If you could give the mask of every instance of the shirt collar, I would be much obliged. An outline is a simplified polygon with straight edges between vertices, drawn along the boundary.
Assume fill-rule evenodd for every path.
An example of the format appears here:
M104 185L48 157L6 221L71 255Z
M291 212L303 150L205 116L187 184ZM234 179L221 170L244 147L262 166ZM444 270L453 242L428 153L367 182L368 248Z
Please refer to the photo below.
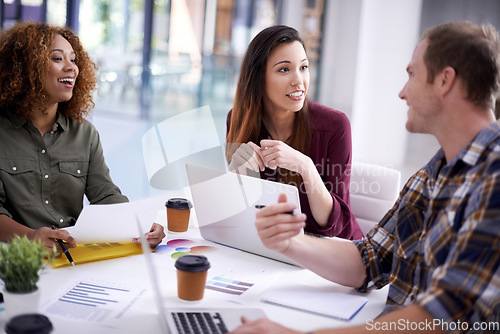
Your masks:
M500 120L483 129L464 149L463 148L453 160L446 164L445 154L441 147L432 158L427 165L430 174L437 178L437 174L443 166L451 167L458 163L458 161L463 161L466 165L474 166L478 161L490 144L500 138Z
M450 165L455 164L458 160L462 160L465 163L472 166L476 164L484 152L492 142L497 141L500 137L500 121L491 124L487 127L480 131L478 135L450 162Z
M60 128L64 131L66 131L68 127L69 120L65 117L61 114L63 113L58 112L57 115L55 124L58 124Z
M68 119L61 114L63 113L57 112L56 120L54 125L53 130L57 130L58 126L59 127L64 131L66 131L68 127L68 123L69 123ZM8 116L11 120L15 128L17 129L25 125L26 123L31 122L31 120L25 121L21 118L13 114L7 114Z
M445 155L443 150L441 147L437 152L432 158L427 165L428 171L429 169L429 173L433 178L437 178L437 174L446 163Z

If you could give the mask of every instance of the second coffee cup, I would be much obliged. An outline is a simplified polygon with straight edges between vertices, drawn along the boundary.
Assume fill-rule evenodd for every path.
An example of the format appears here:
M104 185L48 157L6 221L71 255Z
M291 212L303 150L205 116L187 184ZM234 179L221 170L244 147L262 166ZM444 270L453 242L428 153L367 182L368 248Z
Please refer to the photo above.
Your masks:
M167 214L167 225L168 231L175 232L184 232L188 230L190 214L190 209L192 208L192 204L189 200L182 198L171 198L165 203Z
M177 290L179 299L192 302L199 301L203 299L207 277L207 273L210 266L208 259L204 256L200 255L185 255L178 258L175 263L175 266L177 270Z

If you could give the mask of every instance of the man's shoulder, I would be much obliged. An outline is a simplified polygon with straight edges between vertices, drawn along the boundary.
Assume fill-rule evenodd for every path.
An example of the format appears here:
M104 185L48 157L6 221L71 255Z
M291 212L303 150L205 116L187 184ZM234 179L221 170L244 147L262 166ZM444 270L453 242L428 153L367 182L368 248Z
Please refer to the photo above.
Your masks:
M498 146L500 145L500 120L497 120L497 121L491 124L481 132L478 136L477 140L482 144L490 147L492 152L499 152Z
M492 172L495 170L500 170L500 122L498 121L489 126L485 131L482 131L477 139L477 143L472 145L476 147L482 147L482 153L479 159L479 164L486 164L490 172ZM470 151L474 152L474 147L471 147Z
M500 136L489 145L487 150L485 153L484 159L482 160L481 165L483 165L484 174L492 175L495 174L500 175Z

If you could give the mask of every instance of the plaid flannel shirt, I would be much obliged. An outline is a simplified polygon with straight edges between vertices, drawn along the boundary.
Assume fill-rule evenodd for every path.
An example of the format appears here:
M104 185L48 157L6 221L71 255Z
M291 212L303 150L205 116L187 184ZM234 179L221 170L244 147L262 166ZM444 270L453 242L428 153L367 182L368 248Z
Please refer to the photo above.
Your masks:
M411 177L404 187L396 203L376 227L371 230L365 239L355 241L366 266L367 279L361 291L390 284L385 312L416 302L436 319L453 324L468 323L460 329L468 328L471 333L475 322L489 322L498 324L500 309L500 121L482 130L470 144L466 147L451 161L447 164L442 150L438 151L428 164Z

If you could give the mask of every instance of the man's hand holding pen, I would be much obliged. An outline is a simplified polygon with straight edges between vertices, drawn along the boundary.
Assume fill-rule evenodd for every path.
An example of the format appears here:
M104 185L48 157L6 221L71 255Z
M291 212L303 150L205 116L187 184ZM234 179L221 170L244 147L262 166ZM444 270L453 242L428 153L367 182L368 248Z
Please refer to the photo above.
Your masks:
M34 240L39 240L49 249L50 253L55 245L60 253L68 254L68 248L72 248L76 247L76 242L72 236L65 230L53 229L47 227L43 227L37 230L36 230L32 238ZM69 260L67 261L73 262Z
M58 249L62 251L59 246L55 239L59 239L64 240L65 244L66 244L67 248L72 248L76 247L76 242L74 238L70 234L70 233L65 230L60 229L54 230L48 227L43 227L36 230L34 234L32 235L31 239L35 240L39 240L47 247L51 249L54 244L58 247Z
M71 264L74 266L75 265L71 255L66 245L62 239L60 238L55 238L56 241L59 245L63 253ZM57 230L56 226L52 225L52 230L58 231ZM69 233L65 232L70 236Z

